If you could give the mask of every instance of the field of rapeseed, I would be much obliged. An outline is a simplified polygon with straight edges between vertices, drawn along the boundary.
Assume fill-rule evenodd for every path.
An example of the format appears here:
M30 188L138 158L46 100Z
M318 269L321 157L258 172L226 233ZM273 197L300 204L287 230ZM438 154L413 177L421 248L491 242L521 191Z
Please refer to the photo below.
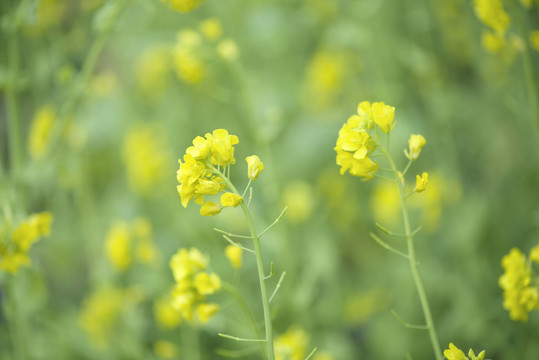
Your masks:
M539 360L539 0L412 0L408 1L330 0L1 0L0 15L0 360L56 359L317 360L394 359L476 360Z

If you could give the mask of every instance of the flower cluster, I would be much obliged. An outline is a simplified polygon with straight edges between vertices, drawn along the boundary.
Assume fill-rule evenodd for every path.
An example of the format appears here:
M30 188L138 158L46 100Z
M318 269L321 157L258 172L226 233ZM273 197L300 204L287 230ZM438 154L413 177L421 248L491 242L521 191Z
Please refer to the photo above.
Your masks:
M30 216L26 219L15 229L11 235L11 241L0 241L0 268L8 272L15 274L21 265L30 266L30 260L28 256L28 252L34 243L38 241L40 237L50 235L50 229L53 218L52 214L48 212L41 212Z
M180 184L177 188L180 196L182 205L186 207L192 198L198 204L202 205L200 213L205 216L212 216L217 214L225 207L238 207L243 200L241 196L234 192L225 192L229 187L224 174L231 164L235 164L234 147L239 141L237 136L229 134L227 130L218 129L208 133L204 137L198 136L193 140L193 146L188 147L182 161L179 160L180 165L177 175L177 179ZM259 174L264 167L258 156L253 155L246 158L248 166L248 176L250 180L256 180ZM209 201L204 202L205 195L215 195L224 192L220 198L220 204Z
M510 318L515 321L527 322L528 313L534 309L539 308L539 287L532 282L532 274L530 265L527 260L525 255L517 248L513 248L509 253L502 258L502 266L505 272L499 279L499 284L503 291L504 300L503 307L509 311ZM534 261L539 263L539 245L531 251L530 260Z
M380 102L372 103L365 101L359 104L357 110L357 114L351 116L341 129L334 149L337 153L336 163L341 166L341 175L347 171L351 174L368 180L372 178L378 169L378 163L372 160L368 156L376 149L376 143L370 135L375 123L380 130L386 133L392 130L395 124L394 122L395 108Z
M203 255L199 250L195 248L188 249L181 249L171 258L170 265L176 284L172 291L172 297L171 304L174 309L178 311L182 318L193 321L195 312L201 323L206 323L219 309L218 305L211 303L205 303L206 296L214 293L221 288L221 281L218 275L214 273L210 273L206 271L209 261L208 257Z
M475 0L475 12L480 21L489 29L484 31L482 37L483 46L490 52L496 53L503 49L506 44L505 36L510 23L510 17L504 9L501 0Z
M124 221L118 221L111 227L105 238L105 252L109 261L117 270L124 271L131 265L134 259L146 265L154 264L159 257L159 253L152 240L152 224L146 219L140 218L135 220L133 224L129 225Z
M452 343L449 343L449 349L444 350L444 356L449 360L483 360L486 354L485 350L482 351L476 356L473 350L471 348L468 353L468 357L466 357L463 351L458 348Z

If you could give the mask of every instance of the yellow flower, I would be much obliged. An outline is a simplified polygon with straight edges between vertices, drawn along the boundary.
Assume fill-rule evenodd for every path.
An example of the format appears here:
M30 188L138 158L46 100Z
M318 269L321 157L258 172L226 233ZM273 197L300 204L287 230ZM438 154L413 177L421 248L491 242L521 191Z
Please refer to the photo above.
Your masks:
M530 252L529 258L533 261L539 263L539 245L538 245L534 247Z
M131 239L126 222L117 222L109 231L105 240L105 251L108 258L112 265L119 270L125 271L131 263L130 247Z
M181 183L178 187L178 193L180 194L182 206L186 207L192 198L200 205L204 199L204 194L195 194L196 186L198 183L200 178L205 174L206 170L205 164L196 160L189 154L185 154L183 158L184 162L179 161L180 167L177 173L177 180Z
M452 343L449 344L449 349L444 350L444 356L449 360L468 360L463 352L459 349Z
M179 350L177 346L172 342L164 340L159 340L154 343L153 348L154 352L159 358L166 359L173 359L178 358L179 354Z
M256 155L252 155L245 158L248 165L248 178L251 180L256 180L258 177L260 173L264 168L263 162L261 162L260 158Z
M225 60L230 61L236 60L239 54L239 51L237 45L233 40L229 39L225 39L221 41L220 41L217 47L217 52L221 58Z
M234 268L239 269L242 265L242 253L243 253L242 249L234 245L228 245L225 249L225 254L231 264Z
M195 187L195 191L197 194L212 195L218 194L221 189L221 183L219 183L216 179L210 180L202 179L201 177Z
M207 303L202 303L196 306L196 312L199 319L202 323L207 323L214 314L219 310L219 306L215 304Z
M307 68L305 86L306 100L309 106L319 109L324 109L334 103L338 96L342 91L344 83L347 78L346 76L349 71L350 65L345 53L325 50L318 50L310 60Z
M502 50L505 44L505 40L503 36L503 35L498 34L487 30L488 31L483 31L482 36L482 44L483 46L488 52L492 53L496 53Z
M170 296L167 295L160 298L155 301L154 306L154 316L156 321L159 326L165 329L169 330L177 328L180 325L181 321L180 315L176 309L172 307L171 300Z
M198 33L191 30L183 30L178 35L178 40L172 52L173 64L175 70L179 78L184 81L191 84L198 84L202 82L206 75L206 65L204 59L202 58L201 39Z
M30 266L30 261L26 253L15 252L13 253L8 253L4 254L0 253L0 268L5 271L15 274L18 270L20 266Z
M170 261L170 267L173 273L175 280L178 282L185 280L188 277L193 275L197 271L202 270L206 268L209 261L208 257L204 256L199 250L195 248L188 249L181 249L174 255L172 257Z
M139 89L144 96L151 100L154 100L164 93L167 87L169 77L170 61L171 61L169 52L163 45L145 50L135 63L135 75Z
M41 157L46 149L47 143L55 122L56 116L55 110L50 106L43 106L35 115L29 130L28 147L30 156L35 159Z
M198 160L202 160L206 158L209 154L210 150L210 142L206 139L200 136L197 136L193 141L193 146L188 147L186 151L186 153L191 155L194 159Z
M509 26L510 20L508 15L503 8L502 2L499 0L475 0L475 11L477 16L485 25L489 27L496 32L500 34L504 34Z
M427 172L423 172L421 176L417 175L416 176L416 185L414 189L415 192L421 192L425 190L428 183L428 174Z
M408 142L409 144L409 150L404 150L405 155L408 159L412 160L416 160L419 156L422 148L426 143L426 142L425 138L421 135L416 134L412 134Z
M165 178L168 171L168 146L163 129L153 124L137 124L130 128L124 140L123 147L123 160L126 166L130 188L142 195L148 196L153 194L159 189L158 186Z
M161 0L166 3L167 3L175 10L182 12L188 12L194 9L200 5L203 1L204 0Z
M243 200L241 196L233 193L227 192L223 194L222 193L220 200L222 206L225 207L236 207L241 204Z
M203 295L208 295L213 293L221 288L221 281L218 275L214 273L209 274L205 272L199 272L195 277L194 281L194 285L198 292Z
M376 102L372 104L371 109L374 122L378 125L383 132L387 133L392 130L395 124L394 121L395 112L395 108L386 104L382 102Z
M228 131L224 129L217 129L212 132L212 134L206 134L206 138L211 142L211 158L213 165L218 165L224 167L230 164L235 164L234 151L233 145L235 145L239 143L238 137L234 135L229 135Z
M302 223L309 219L313 211L315 199L314 192L309 183L302 181L293 181L285 186L283 193L283 202L287 207L287 218L293 223Z
M378 169L379 165L367 157L363 159L358 159L354 158L352 153L341 150L336 147L335 149L337 153L336 163L341 166L340 172L342 176L347 170L352 175L365 178L363 179L368 180L372 178Z
M309 336L304 330L296 326L292 326L283 334L277 337L275 341L275 350L276 360L304 360L306 356L306 352L309 341Z
M358 128L360 120L358 116L351 116L343 126L339 132L339 137L336 146L345 151L354 152L353 157L359 160L364 159L367 155L369 150L373 150L374 147L372 139L366 131Z
M470 360L483 360L486 354L486 351L484 350L480 352L476 357L475 354L472 349L469 349L468 355L470 358Z
M204 216L214 216L220 213L222 209L220 205L210 201L206 201L202 206L200 209L200 214Z
M530 41L533 49L539 51L539 30L532 30L530 34Z
M214 41L220 38L222 34L222 28L220 20L216 18L210 18L210 19L203 20L199 26L202 33L210 40Z

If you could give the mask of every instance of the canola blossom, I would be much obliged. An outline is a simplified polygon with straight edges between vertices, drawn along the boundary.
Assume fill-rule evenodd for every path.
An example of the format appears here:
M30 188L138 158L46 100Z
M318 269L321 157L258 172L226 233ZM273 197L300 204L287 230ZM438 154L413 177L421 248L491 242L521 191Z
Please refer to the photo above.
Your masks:
M179 249L177 253L170 259L170 266L176 283L171 292L171 307L177 311L181 318L190 321L195 321L195 314L200 322L205 323L218 311L219 307L215 304L206 302L206 296L213 294L221 288L221 282L220 278L217 274L206 271L209 264L209 258L195 248L189 249Z

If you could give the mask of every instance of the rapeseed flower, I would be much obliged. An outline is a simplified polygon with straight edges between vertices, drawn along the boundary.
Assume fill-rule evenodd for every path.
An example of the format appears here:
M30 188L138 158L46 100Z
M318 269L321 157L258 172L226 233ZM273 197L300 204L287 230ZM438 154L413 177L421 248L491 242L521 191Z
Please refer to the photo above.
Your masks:
M296 326L291 326L286 332L275 339L275 360L305 360L307 349L309 342L309 336L304 330Z
M497 33L503 35L506 31L509 25L510 21L509 15L505 11L502 4L501 0L475 0L475 11L478 18L487 26Z
M534 309L539 308L539 292L537 286L531 285L531 270L528 265L526 257L519 249L513 248L509 253L502 258L502 266L504 269L504 273L499 279L499 284L503 291L503 307L509 311L510 318L515 321L527 322L528 313Z
M28 149L30 156L34 159L40 158L44 153L56 119L56 112L50 105L46 105L38 110L34 117L30 127L28 141Z
M426 143L426 142L425 138L421 135L417 134L412 134L408 142L409 144L409 150L404 150L405 155L408 159L412 160L416 160L419 156L422 148Z
M36 242L42 237L50 235L50 230L53 219L51 212L42 212L31 215L20 224L12 233L7 236L8 241L4 242L0 241L0 269L15 274L21 266L30 266L30 260L27 254L35 242Z
M211 18L205 20L201 22L199 26L200 30L204 36L208 39L212 41L215 41L219 39L222 35L222 26L220 20L216 18Z
M172 51L173 62L173 66L179 78L184 81L190 84L198 84L202 82L206 76L206 63L202 56L202 40L200 35L196 32L192 30L183 30L178 33L176 45Z
M449 360L483 360L487 351L484 350L481 352L476 356L473 350L469 348L468 357L466 357L463 351L458 348L452 343L449 344L449 349L444 350L444 356Z
M159 358L164 359L177 359L180 353L178 346L172 342L164 340L158 340L153 344L153 348L154 352Z
M426 187L428 183L428 174L427 172L423 172L421 176L420 175L416 175L416 185L414 189L414 192L418 192L418 193L426 190Z
M225 192L225 193L221 195L220 201L222 206L225 207L236 207L240 205L243 200L241 196L233 193L227 192Z
M239 269L242 265L242 258L243 250L237 246L233 245L228 245L225 249L225 254L228 259L230 263L234 268Z
M251 180L256 180L258 177L260 173L264 168L263 162L260 159L257 155L252 155L245 158L248 165L248 178Z
M154 303L154 316L155 320L159 327L167 330L171 330L177 328L181 323L181 319L180 315L176 309L172 306L170 294L168 294L157 299Z
M206 296L214 293L221 288L221 281L218 275L214 273L210 273L206 271L209 261L208 257L204 255L196 248L188 249L181 249L171 258L170 265L176 283L171 293L172 297L170 305L186 320L193 321L196 313L199 320L203 323L207 322L218 310L218 306L214 304L205 303Z

